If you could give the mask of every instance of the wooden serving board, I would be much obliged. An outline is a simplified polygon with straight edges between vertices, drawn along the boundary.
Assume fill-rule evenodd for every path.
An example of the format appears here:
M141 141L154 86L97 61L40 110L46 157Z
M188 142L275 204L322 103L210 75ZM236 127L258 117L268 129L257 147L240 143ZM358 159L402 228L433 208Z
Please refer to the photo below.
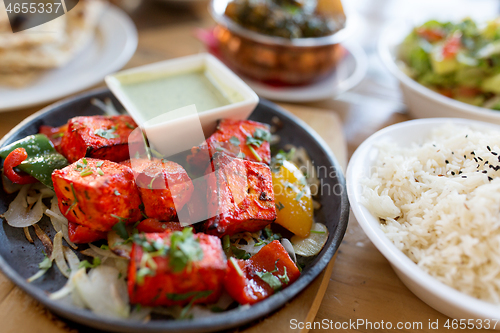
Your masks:
M73 332L78 333L91 332L91 329L82 328L53 315L41 305L18 288L0 272L0 333L64 333ZM291 302L279 311L249 328L245 328L244 332L253 333L268 333L271 329L274 333L290 331L290 319L296 319L301 322L312 322L316 316L331 277L335 259L335 257L318 278ZM339 162L345 170L347 155L345 142L339 118L334 113L314 108L302 106L281 104L281 106L290 111L316 130L327 143L335 154ZM29 109L20 111L5 113L5 121L0 122L0 137L5 135L10 129L36 109Z

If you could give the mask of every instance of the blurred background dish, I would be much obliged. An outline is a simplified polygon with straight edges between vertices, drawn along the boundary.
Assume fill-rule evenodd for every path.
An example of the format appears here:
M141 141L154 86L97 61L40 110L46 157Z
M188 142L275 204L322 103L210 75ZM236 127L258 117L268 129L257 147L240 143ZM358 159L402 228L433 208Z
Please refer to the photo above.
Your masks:
M77 20L67 26L72 27L70 31L62 32L62 39L73 41L67 43L50 40L44 41L29 41L40 45L23 48L12 41L13 48L1 53L0 62L4 64L3 71L0 75L0 112L7 111L44 103L57 99L92 86L100 82L104 76L121 68L130 60L137 47L137 31L132 21L122 10L112 5L107 5L100 10L97 17L92 17L93 22ZM61 19L75 11L76 16L82 11L77 11L81 3ZM5 68L10 69L6 73ZM63 27L68 25L63 23ZM51 52L46 51L50 48Z
M225 61L238 72L255 80L292 85L307 84L325 77L332 72L339 60L341 53L339 46L353 30L353 21L350 16L346 16L339 0L319 1L316 7L308 10L309 2L279 2L275 0L262 0L254 3L241 0L234 2L227 0L212 0L209 9L217 24L214 30L214 35L218 42L218 50Z
M387 69L398 79L405 103L407 104L410 115L416 118L441 117L459 117L500 123L500 112L495 110L470 104L448 97L421 84L409 77L401 67L401 61L399 58L399 49L404 40L418 24L400 21L395 21L386 27L382 33L378 45L378 49L379 55Z
M277 101L290 102L308 102L319 101L333 98L343 93L356 86L364 77L366 73L368 65L367 57L360 45L354 42L347 42L342 44L339 48L343 53L335 69L325 78L307 85L300 86L272 85L261 82L244 77L243 80L261 97Z

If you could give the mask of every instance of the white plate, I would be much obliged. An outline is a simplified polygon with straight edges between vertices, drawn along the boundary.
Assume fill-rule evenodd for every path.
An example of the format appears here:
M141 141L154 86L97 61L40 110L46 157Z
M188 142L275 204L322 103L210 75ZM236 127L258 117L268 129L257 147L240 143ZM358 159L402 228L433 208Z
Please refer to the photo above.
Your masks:
M276 87L254 81L245 77L241 78L261 97L276 101L291 102L310 102L332 98L356 86L362 80L366 73L367 69L367 57L362 47L355 43L341 43L346 50L346 54L339 62L334 72L326 78L320 81L308 85L296 87Z
M375 163L378 153L377 144L385 142L397 142L402 147L410 147L412 143L419 143L429 136L433 130L448 123L470 127L476 130L500 130L500 126L484 122L455 118L433 118L407 121L387 127L377 132L364 141L357 149L351 158L348 167L346 177L348 196L353 213L365 233L371 241L390 263L397 275L410 290L423 301L438 311L452 318L461 319L488 319L494 322L500 320L500 312L498 306L469 296L444 284L424 271L401 251L392 242L381 229L379 220L372 215L362 203L362 190L361 179L370 176L371 166Z
M64 67L48 71L32 85L19 89L0 87L0 112L12 110L49 102L90 87L102 81L105 75L121 69L131 58L137 48L137 31L131 19L121 10L114 6L108 5L104 12L97 27L96 37Z

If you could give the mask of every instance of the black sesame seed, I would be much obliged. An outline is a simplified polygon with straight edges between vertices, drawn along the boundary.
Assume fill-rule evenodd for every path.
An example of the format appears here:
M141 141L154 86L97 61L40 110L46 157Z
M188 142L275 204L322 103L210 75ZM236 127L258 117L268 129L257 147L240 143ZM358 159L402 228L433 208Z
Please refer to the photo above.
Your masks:
M478 162L478 160L475 156L474 158L475 162Z
M465 160L467 158L465 154L464 157Z
M488 180L491 181L493 180L493 178L489 177L488 176Z
M487 174L487 170L483 170L482 173Z
M458 174L462 174L462 170L461 172L460 170Z
M495 152L491 152L492 154L496 156L497 155L499 154Z
M473 151L469 154L474 155L475 155L475 152Z
M462 175L462 178L466 178L468 177L464 175L463 177Z
M481 161L482 161L484 160L480 157L476 157Z
M488 151L492 152L491 151L491 150L490 146L487 146Z
M468 138L468 135L466 135L465 138Z
M451 153L454 154L454 152Z
M449 161L447 160L444 161L446 162L444 163L449 164Z
M484 164L485 165L489 163L487 160Z
M454 170L453 172L452 170L451 173L454 177L455 173Z

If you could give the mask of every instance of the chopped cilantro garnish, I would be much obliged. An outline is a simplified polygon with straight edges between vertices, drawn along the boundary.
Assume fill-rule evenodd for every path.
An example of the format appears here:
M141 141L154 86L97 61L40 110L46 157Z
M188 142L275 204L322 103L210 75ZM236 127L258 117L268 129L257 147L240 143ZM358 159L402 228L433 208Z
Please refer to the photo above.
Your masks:
M232 253L235 258L239 259L243 259L245 260L250 258L252 256L244 250L238 248L234 246L231 246L230 248Z
M309 232L313 233L320 234L325 234L325 231L321 231L312 230Z
M98 167L96 170L97 172L100 176L104 176L104 173L101 168Z
M129 235L124 222L126 219L123 218L113 214L109 214L113 217L118 219L120 221L119 222L115 224L112 228L121 238L125 240L129 239Z
M89 169L85 169L87 170L82 170L84 171L80 172L80 176L83 177L89 176L93 174L93 171Z
M284 271L283 275L278 275L278 277L281 281L282 283L286 284L290 283L290 282L289 278L287 274L287 269L285 265L284 267Z
M144 278L147 276L153 276L157 273L155 271L147 267L143 267L138 270L136 274L136 281L138 285L142 285L144 282Z
M52 260L47 256L48 255L44 252L43 251L44 257L43 261L38 264L39 268L43 270L47 270L52 267Z
M272 288L276 291L282 288L282 284L279 278L272 274L272 272L261 272L255 271L256 275L269 285Z
M275 204L276 208L280 211L284 208L286 207L280 202L277 203L279 204Z
M116 128L114 125L112 128L108 129L96 129L94 132L94 134L106 139L112 139L117 138L120 136L114 133L116 129Z
M131 124L127 122L125 122L125 125L130 129L135 129L136 127Z
M94 268L100 265L101 263L101 261L99 257L94 257L93 260L92 264L85 260L81 262L80 261L79 268Z
M98 163L97 161L96 167L101 167L104 163L104 161L99 161Z
M273 271L269 272L260 272L256 271L255 274L259 277L271 287L276 291L281 289L282 287L282 283L287 284L289 283L289 278L287 274L286 267L284 267L284 271L283 275L280 275L276 276L272 274L278 272L277 263L279 259L275 262L275 268Z
M175 272L180 272L193 261L201 260L203 257L203 251L200 245L199 240L193 237L192 228L186 228L182 231L177 231L172 233L171 238L171 243L170 248L168 252L170 265L174 273Z
M234 136L232 136L229 140L229 142L235 146L239 146L240 145L240 141L238 137Z
M253 135L254 136L247 136L246 139L246 143L249 147L250 146L252 145L256 147L260 147L264 141L270 141L271 135L269 131L259 128L257 129L256 129Z

